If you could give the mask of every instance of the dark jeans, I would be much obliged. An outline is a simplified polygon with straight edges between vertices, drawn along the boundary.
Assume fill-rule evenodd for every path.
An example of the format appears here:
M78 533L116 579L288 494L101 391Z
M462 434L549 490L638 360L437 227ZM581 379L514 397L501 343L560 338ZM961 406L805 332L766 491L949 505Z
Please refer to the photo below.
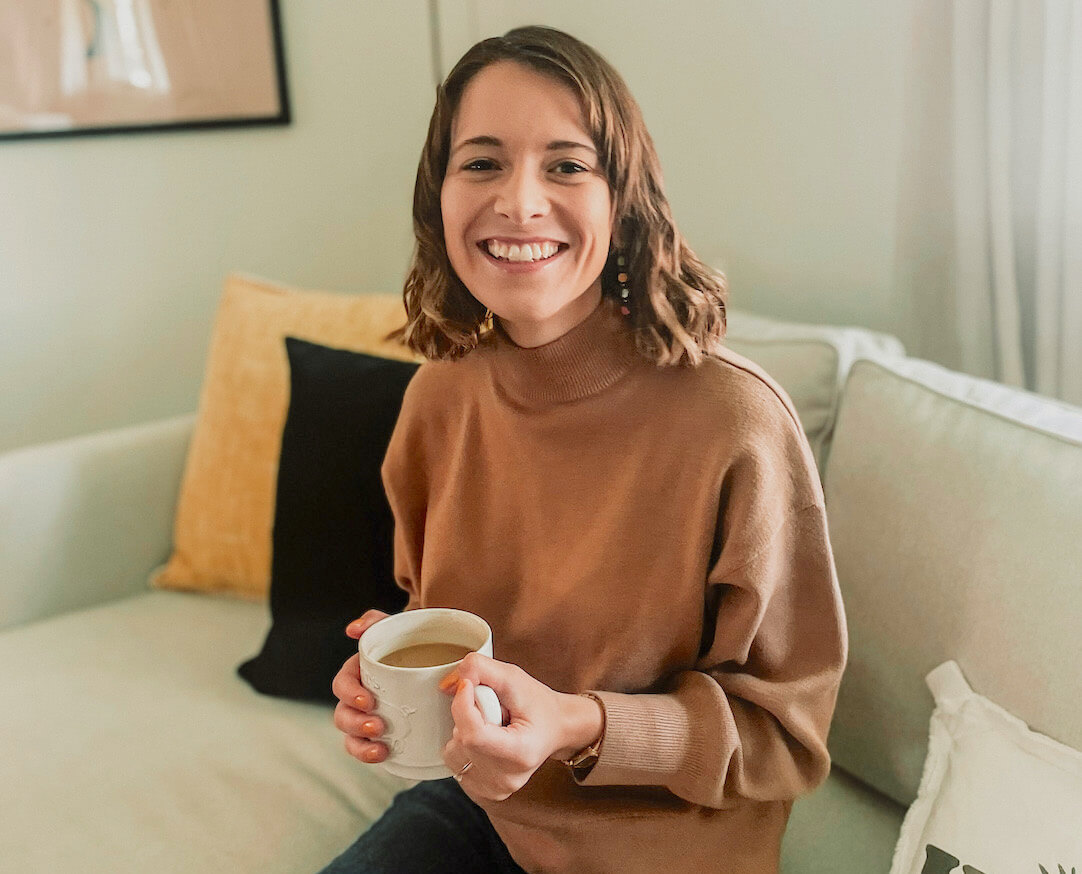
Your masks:
M422 782L396 795L391 806L355 843L323 869L322 874L474 874L526 874L513 860L483 810L472 801L452 778Z

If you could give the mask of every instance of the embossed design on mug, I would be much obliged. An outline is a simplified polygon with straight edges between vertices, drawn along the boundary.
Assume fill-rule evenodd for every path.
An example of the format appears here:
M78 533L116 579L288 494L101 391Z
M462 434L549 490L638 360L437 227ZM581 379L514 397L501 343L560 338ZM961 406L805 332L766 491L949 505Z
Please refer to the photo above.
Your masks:
M388 702L384 702L383 707L387 710L393 710L402 714L403 719L393 719L388 728L389 730L382 739L388 746L392 755L400 752L404 745L405 738L409 736L412 731L412 724L410 718L418 709L407 705L401 705ZM394 731L392 726L397 726L399 731Z
M386 734L390 734L398 741L404 741L409 737L413 727L409 717L418 712L416 707L412 707L407 704L397 704L393 701L385 701L380 699L380 708L386 724L388 722ZM389 715L391 716L390 722L385 718ZM401 713L401 719L394 718Z
M409 717L416 712L417 708L406 705L397 705L380 697L377 703L377 710L384 719L385 730L380 740L388 746L391 756L401 751L404 739L411 733L412 728ZM362 668L360 672L362 683L365 687L374 692L382 693L384 689L371 675L368 671ZM401 713L404 718L400 720L387 718L388 710L395 710Z
M387 728L381 740L389 744L392 753L397 752L406 739L411 733L413 728L410 717L417 712L417 708L412 706L400 704L381 699L379 707ZM396 717L401 713L401 718Z

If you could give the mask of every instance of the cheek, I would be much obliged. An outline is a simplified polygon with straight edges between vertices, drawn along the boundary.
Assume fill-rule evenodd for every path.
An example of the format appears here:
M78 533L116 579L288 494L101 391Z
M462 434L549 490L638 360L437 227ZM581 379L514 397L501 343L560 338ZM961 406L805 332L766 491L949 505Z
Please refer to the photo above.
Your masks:
M595 193L588 204L589 213L591 217L591 227L598 247L607 251L611 237L613 221L613 204L606 186L603 190Z
M449 192L446 183L441 190L440 205L442 223L446 234L454 225L453 197Z
M448 251L465 252L467 233L475 216L476 206L470 199L468 191L463 191L461 186L449 181L443 185L440 202L445 241Z
M446 187L441 197L441 213L443 229L444 244L449 258L452 262L452 266L457 268L457 264L460 260L460 253L462 249L462 230L460 217L455 207L454 197L446 197Z
M600 204L593 217L592 228L593 241L592 245L593 251L591 256L595 259L599 259L603 262L607 257L611 242L611 222L609 216L609 208L607 203Z

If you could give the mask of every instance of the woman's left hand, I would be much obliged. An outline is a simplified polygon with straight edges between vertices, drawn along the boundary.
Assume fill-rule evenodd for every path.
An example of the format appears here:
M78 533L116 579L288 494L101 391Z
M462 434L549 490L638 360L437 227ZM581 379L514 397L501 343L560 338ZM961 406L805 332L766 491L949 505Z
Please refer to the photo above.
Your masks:
M452 739L443 749L443 761L454 774L458 774L468 761L473 763L459 782L473 800L503 801L525 784L539 767L565 744L566 718L563 700L569 697L548 687L517 666L473 652L467 655L455 670L440 682L441 691L454 696L450 709L455 723ZM487 685L495 691L505 712L503 727L486 723L475 702L474 687L479 684Z

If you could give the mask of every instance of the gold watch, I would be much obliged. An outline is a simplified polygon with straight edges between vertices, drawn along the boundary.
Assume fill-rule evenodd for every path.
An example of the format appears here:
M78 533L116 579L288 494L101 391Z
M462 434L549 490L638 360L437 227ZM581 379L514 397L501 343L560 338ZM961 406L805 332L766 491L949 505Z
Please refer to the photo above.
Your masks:
M605 727L606 717L604 704L598 695L589 692L579 693L579 695L593 699L601 707L602 715L602 727L598 739L569 759L561 760L563 764L569 767L574 777L578 779L584 779L597 762L605 734Z

